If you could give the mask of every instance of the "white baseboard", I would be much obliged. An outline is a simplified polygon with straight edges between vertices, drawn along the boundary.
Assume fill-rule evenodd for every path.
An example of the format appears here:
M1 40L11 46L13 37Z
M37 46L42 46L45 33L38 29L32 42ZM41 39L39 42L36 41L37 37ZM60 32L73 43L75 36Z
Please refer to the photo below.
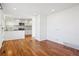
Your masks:
M38 40L39 41L48 40L46 39L42 39L34 37L31 38Z
M63 42L65 46L71 47L75 49L78 49L79 51L79 45L72 44L65 42Z
M65 43L55 40L49 40L60 44L64 44ZM47 40L48 40L48 39L47 38Z
M79 50L79 45L71 44L66 42L62 42L55 40L49 40L60 44L61 44L65 46L66 46Z
M39 41L47 40L58 43L69 47L79 50L79 45L72 44L65 42L63 42L55 40L51 39L53 40L46 39L42 39L44 40L38 38L34 38Z

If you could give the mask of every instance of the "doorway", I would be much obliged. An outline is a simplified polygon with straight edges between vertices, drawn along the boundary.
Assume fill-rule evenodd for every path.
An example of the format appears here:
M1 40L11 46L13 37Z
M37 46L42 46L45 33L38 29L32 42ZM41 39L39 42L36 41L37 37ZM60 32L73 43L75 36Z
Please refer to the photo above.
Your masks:
M17 17L12 17L6 16L5 20L6 18L5 25L6 28L5 33L5 38L8 39L14 39L12 40L17 39L25 39L25 38L30 36L31 38L32 34L32 19L30 18L17 18L19 17L15 18Z

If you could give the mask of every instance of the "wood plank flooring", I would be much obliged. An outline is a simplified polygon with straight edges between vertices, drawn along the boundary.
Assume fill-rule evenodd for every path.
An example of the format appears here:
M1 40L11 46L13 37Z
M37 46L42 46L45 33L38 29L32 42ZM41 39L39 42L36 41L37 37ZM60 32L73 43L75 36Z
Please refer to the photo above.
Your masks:
M3 56L79 56L79 50L78 50L68 47L65 46L57 43L46 40L42 41L38 41L34 39L33 40L31 36L29 36L25 39L13 40L4 41L1 49L0 50L0 55Z

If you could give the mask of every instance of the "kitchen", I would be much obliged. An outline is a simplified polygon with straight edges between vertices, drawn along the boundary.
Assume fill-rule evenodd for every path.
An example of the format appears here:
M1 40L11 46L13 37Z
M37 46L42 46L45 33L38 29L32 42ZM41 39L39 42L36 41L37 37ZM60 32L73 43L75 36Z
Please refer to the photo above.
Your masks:
M8 40L12 40L25 39L25 36L32 35L32 19L30 18L26 19L28 18L21 18L17 17L5 16L4 21L4 28L2 25L2 28L1 28L3 32L3 36L1 37L0 38L3 40L1 42L0 40L1 44L2 44L3 41ZM3 24L2 22L1 24ZM4 39L2 39L2 38L3 38ZM0 45L0 46L1 46L1 45Z

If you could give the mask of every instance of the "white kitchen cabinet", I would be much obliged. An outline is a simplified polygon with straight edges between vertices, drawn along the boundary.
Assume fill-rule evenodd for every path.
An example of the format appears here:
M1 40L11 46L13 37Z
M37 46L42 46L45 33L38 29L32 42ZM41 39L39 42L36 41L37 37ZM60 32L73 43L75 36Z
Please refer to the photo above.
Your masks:
M5 40L13 40L24 39L25 37L25 31L5 31Z

